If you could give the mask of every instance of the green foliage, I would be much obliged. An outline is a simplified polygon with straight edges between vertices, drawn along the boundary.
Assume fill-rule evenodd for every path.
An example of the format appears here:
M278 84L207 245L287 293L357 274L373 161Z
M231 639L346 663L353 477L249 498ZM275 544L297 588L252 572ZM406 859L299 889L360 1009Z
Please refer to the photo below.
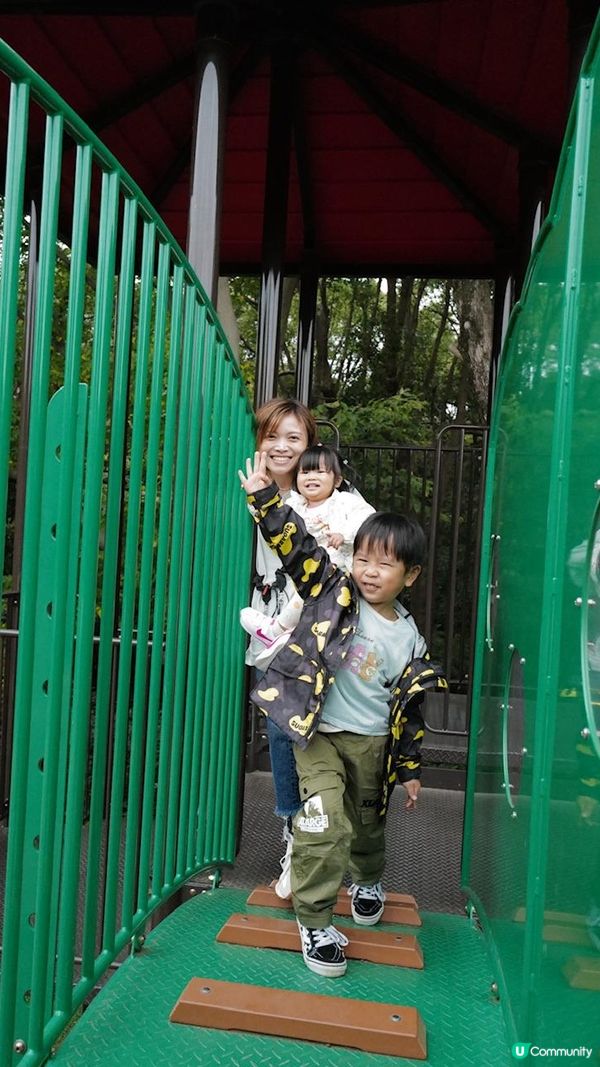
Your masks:
M364 404L351 404L343 399L313 407L313 412L317 418L330 420L335 423L339 431L341 441L354 444L380 444L405 443L409 440L413 443L430 443L430 430L427 419L427 406L426 401L414 395L408 389L401 389L397 395L371 400Z
M453 420L478 424L486 422L487 386L485 378L491 335L491 284L481 281L434 281L405 277L381 279L349 278L321 279L319 284L312 377L312 407L319 416L335 419L344 440L377 443L431 441L440 427ZM229 285L240 332L240 358L243 375L251 393L253 389L260 284L257 278L232 278ZM297 279L285 279L277 395L293 396L295 387L295 351L298 311Z

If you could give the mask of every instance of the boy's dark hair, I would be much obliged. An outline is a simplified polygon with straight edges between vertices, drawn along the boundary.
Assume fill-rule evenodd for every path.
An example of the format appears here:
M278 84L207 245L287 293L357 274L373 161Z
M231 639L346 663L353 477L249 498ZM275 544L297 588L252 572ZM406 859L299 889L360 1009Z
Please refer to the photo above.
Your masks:
M323 469L328 472L332 472L336 479L341 478L341 482L337 489L342 490L348 490L349 486L344 478L343 467L343 461L338 451L328 445L317 444L307 448L301 455L299 459L296 474L299 472L303 473ZM293 485L297 489L296 478Z
M384 546L386 551L397 560L403 562L407 570L417 566L422 566L425 560L427 546L425 534L419 523L410 517L388 512L375 512L364 521L357 532L354 542L354 553L358 552L363 545L367 549L378 544Z

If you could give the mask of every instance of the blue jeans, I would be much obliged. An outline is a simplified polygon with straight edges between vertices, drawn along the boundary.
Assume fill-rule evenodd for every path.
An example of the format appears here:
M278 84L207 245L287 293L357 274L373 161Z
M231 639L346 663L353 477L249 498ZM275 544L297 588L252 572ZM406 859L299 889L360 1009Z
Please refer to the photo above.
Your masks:
M275 814L284 817L290 817L296 814L302 805L300 797L298 780L292 742L271 719L267 717L267 732L275 797Z

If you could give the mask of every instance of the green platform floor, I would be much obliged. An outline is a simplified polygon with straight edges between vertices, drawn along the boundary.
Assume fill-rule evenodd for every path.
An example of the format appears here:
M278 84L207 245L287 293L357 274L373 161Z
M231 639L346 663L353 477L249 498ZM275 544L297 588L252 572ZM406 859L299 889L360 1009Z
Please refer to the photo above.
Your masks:
M418 930L386 925L385 929L417 933L424 954L425 970L416 971L350 960L345 978L334 980L317 977L306 969L299 953L217 944L215 935L234 911L245 911L282 917L281 911L247 907L247 891L223 887L194 897L174 911L148 936L142 952L126 960L58 1049L52 1062L59 1067L238 1067L324 1067L389 1067L394 1063L416 1064L424 1062L286 1039L204 1029L169 1023L169 1013L191 977L204 977L418 1007L426 1026L428 1037L428 1064L432 1067L507 1067L512 1062L499 1005L490 995L491 972L482 934L463 916L422 911L423 926ZM339 920L339 926L352 923L350 919Z

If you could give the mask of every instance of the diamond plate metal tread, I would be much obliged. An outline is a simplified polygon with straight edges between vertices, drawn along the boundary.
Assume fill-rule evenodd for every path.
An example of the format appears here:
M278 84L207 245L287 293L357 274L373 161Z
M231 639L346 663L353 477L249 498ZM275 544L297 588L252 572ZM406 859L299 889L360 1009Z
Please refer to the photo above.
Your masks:
M464 794L457 790L428 788L425 781L418 813L404 811L403 790L393 790L386 826L386 867L383 879L384 890L400 890L414 895L422 910L464 915L464 897L460 890L461 878L460 871ZM285 849L282 839L282 820L273 814L275 802L271 773L254 770L246 775L241 846L233 868L223 870L223 886L249 890L258 885L279 877L281 870L279 861Z
M327 1067L390 1067L389 1056L305 1043L290 1039L202 1029L169 1023L169 1014L190 979L200 976L387 1003L393 1001L418 1009L428 1032L428 1064L432 1067L507 1067L512 1063L500 1007L489 995L493 977L482 935L462 916L422 912L423 924L418 935L428 966L423 970L407 970L351 959L346 977L332 981L309 972L297 954L217 944L216 935L231 913L245 910L246 891L222 888L188 900L149 934L141 953L129 958L111 978L58 1049L53 1062L61 1067L252 1067L322 1067L326 1055ZM417 1067L423 1061L403 1060L405 1067Z

